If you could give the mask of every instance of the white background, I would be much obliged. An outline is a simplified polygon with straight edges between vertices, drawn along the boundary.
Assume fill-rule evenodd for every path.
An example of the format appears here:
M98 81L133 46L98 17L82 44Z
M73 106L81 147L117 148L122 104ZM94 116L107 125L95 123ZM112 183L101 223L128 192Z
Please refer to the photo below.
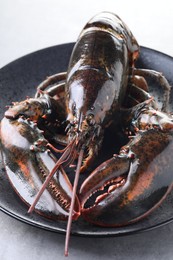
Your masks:
M0 0L0 67L17 58L24 55L37 50L54 45L69 42L76 41L77 38L82 28L85 24L92 16L101 11L111 11L117 14L122 18L132 31L139 43L141 45L155 49L173 56L173 8L171 0L160 1L148 0L143 1L135 0L73 0L75 1L66 0Z
M131 0L86 0L82 1L54 0L0 0L0 67L2 67L15 59L32 52L43 48L63 43L75 41L82 28L85 24L92 16L101 11L111 11L117 14L124 20L138 40L139 44L148 47L155 49L173 56L173 11L172 0L158 1L147 0L143 1ZM131 259L135 260L140 259L155 259L159 260L164 259L168 260L172 259L173 253L172 245L173 237L173 224L169 224L156 230L133 236L114 238L103 238L97 239L72 237L70 245L70 255L69 259L114 259L118 260ZM0 212L0 259L4 260L17 259L44 259L64 259L63 255L64 243L64 236L41 230L29 226L7 216Z

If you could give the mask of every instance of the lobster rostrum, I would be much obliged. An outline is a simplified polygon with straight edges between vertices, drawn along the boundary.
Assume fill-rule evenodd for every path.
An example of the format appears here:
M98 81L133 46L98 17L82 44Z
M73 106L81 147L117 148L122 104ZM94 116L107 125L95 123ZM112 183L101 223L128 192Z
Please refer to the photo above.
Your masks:
M143 218L159 205L171 189L173 179L171 173L172 162L170 156L172 150L173 116L167 112L170 92L170 87L164 76L159 72L135 68L135 61L139 55L139 45L129 29L117 15L107 12L103 12L92 18L83 29L72 52L67 73L60 73L49 77L38 86L35 97L21 102L14 103L5 113L0 126L1 149L7 174L12 185L23 201L30 206L29 213L33 210L47 217L57 220L68 220L65 254L68 255L68 246L71 224L72 220L76 220L79 216L83 216L86 220L97 225L113 227L127 225ZM80 172L85 172L92 164L101 149L105 131L108 128L130 134L130 141L120 149L119 153L99 165L83 183L78 190L77 186ZM148 92L148 87L145 76L153 77L164 90L163 107L159 110L155 101ZM73 188L63 168L73 165L77 159L77 163ZM55 144L60 144L65 147L61 150L57 149Z

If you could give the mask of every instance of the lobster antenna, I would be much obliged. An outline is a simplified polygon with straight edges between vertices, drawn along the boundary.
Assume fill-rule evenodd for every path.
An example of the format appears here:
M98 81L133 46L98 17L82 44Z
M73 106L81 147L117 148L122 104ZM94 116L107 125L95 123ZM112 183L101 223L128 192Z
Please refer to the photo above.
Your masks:
M74 207L75 201L76 193L79 177L80 172L80 168L82 163L84 153L84 149L82 148L80 151L79 155L78 160L76 171L74 182L72 194L72 196L70 208L68 220L66 233L65 246L65 250L64 255L67 256L68 256L69 241L70 237L71 229L72 219Z
M75 139L70 143L69 148L69 149L65 150L65 151L59 159L52 170L49 174L45 180L36 196L34 201L30 207L28 211L28 213L32 213L36 205L40 198L47 186L49 182L57 170L60 166L66 159L68 156L70 152L71 154L71 149L70 149L74 142L75 140Z

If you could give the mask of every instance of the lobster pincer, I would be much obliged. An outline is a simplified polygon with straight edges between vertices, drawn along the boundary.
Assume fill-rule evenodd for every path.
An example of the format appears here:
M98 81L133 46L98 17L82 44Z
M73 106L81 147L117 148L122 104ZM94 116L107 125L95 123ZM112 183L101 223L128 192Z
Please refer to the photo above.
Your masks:
M32 204L43 183L56 164L58 160L55 156L49 149L49 141L44 137L50 135L50 128L45 122L44 127L44 131L39 128L41 122L45 119L48 124L49 119L51 125L52 113L56 113L56 119L60 120L64 119L64 115L62 111L61 102L57 103L53 98L42 94L42 96L38 98L31 98L19 103L17 102L5 112L5 116L1 122L0 129L1 150L4 164L8 177L15 190L23 201L28 205ZM43 195L35 207L36 212L49 218L56 219L67 219L68 217L72 193L72 186L62 167L60 167L55 173ZM75 219L79 217L80 208L77 196L76 198L73 218ZM50 112L52 108L54 112Z
M154 209L160 205L172 188L173 182L172 170L173 164L171 155L173 151L173 119L171 115L168 115L149 107L141 109L137 114L137 118L134 118L132 123L135 135L129 142L129 143L121 148L120 153L102 164L85 180L80 189L79 196L82 207L82 216L88 221L101 226L123 226L137 221L149 215ZM148 115L148 121L145 120Z

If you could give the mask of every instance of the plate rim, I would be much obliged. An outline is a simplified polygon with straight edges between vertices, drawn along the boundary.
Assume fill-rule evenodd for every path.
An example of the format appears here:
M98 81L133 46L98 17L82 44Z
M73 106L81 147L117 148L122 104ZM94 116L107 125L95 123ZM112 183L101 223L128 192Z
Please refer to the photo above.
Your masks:
M98 232L88 232L87 234L85 230L85 232L77 231L72 230L71 234L76 236L91 237L105 237L122 236L136 234L152 230L156 228L160 227L173 221L173 216L171 219L161 222L150 227L145 228L145 227L138 229L133 230L129 230L124 232L121 231L120 233L115 231L109 233L105 233L105 231L97 233ZM0 205L0 210L11 217L15 218L17 220L29 225L49 231L62 234L65 234L66 230L65 230L61 228L49 227L39 223L35 223L32 219L28 219L25 217L22 218L12 211L7 210L7 209ZM13 65L16 61L19 62L29 56L34 55L40 52L48 51L49 49L56 48L63 46L63 47L67 46L71 46L71 47L76 43L74 42L70 42L68 43L67 43L56 45L51 46L38 50L35 51L22 56L10 62L4 66L0 68L0 72L1 71L7 67ZM143 46L140 46L141 50L148 50L157 54L168 58L173 60L173 58L169 55L154 49ZM127 226L133 226L133 224L131 224ZM109 228L115 230L117 229L115 228Z

